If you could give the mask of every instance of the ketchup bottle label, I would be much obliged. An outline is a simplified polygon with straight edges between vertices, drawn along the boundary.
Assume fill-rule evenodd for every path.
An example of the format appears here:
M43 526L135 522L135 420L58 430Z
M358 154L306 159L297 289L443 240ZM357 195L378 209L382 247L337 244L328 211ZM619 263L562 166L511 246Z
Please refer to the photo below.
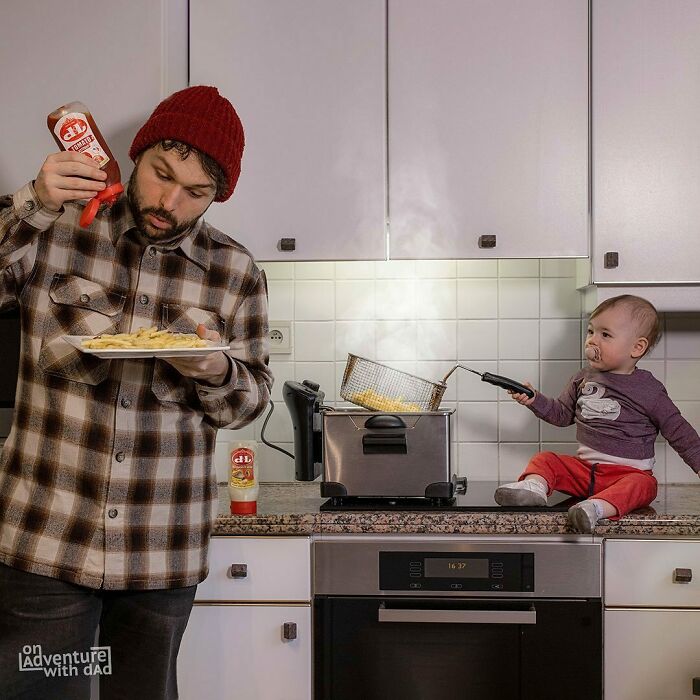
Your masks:
M111 160L98 141L84 114L77 112L71 112L60 118L56 123L54 129L55 136L59 139L65 150L82 153L94 159L101 169Z

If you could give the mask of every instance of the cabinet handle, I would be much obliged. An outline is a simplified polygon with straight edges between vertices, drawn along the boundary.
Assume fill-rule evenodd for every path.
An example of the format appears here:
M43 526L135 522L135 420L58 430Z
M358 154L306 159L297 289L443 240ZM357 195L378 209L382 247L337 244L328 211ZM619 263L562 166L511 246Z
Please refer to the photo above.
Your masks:
M609 251L604 254L604 269L610 269L617 268L619 264L619 255L617 251Z
M229 574L231 578L238 579L247 578L248 572L246 563L240 563L238 564L232 564L229 570Z
M284 622L282 632L283 639L288 640L295 640L297 637L297 623L291 622Z
M677 583L686 584L692 582L692 569L686 568L675 568L673 574L673 583Z
M478 239L478 248L486 248L488 249L495 248L497 242L496 235L481 235Z
M296 238L281 238L278 245L280 251L287 252L295 251L296 247Z

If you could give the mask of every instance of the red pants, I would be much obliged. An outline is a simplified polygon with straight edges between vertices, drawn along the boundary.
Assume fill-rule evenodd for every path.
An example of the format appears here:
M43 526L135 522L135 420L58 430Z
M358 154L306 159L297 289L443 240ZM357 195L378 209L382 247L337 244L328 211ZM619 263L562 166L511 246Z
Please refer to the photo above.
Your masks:
M554 490L575 496L588 497L592 495L613 505L617 510L618 514L615 519L624 515L635 509L647 506L653 501L657 493L657 481L650 470L646 471L632 467L614 464L595 464L593 487L591 494L592 470L593 465L576 457L548 452L542 452L534 455L519 480L523 479L530 474L538 475L545 479L549 487L549 493Z

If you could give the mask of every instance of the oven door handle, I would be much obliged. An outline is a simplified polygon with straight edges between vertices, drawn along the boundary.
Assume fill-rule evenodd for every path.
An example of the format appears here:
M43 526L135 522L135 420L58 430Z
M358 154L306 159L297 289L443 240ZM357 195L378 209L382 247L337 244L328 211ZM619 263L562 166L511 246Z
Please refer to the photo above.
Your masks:
M529 610L496 610L412 609L391 609L383 607L378 608L378 622L385 622L475 624L536 624L536 611L533 605Z

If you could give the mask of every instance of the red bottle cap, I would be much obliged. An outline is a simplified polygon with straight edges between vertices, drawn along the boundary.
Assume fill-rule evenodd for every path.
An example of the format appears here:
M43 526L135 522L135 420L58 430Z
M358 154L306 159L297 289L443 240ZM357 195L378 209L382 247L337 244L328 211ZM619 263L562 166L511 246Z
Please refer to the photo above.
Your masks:
M231 501L230 506L231 513L237 515L252 515L256 514L257 510L257 501Z
M101 203L105 203L109 206L113 205L116 201L118 197L124 190L122 183L117 183L107 187L101 191L92 199L87 204L80 217L79 223L81 227L86 228L92 223L99 209Z

